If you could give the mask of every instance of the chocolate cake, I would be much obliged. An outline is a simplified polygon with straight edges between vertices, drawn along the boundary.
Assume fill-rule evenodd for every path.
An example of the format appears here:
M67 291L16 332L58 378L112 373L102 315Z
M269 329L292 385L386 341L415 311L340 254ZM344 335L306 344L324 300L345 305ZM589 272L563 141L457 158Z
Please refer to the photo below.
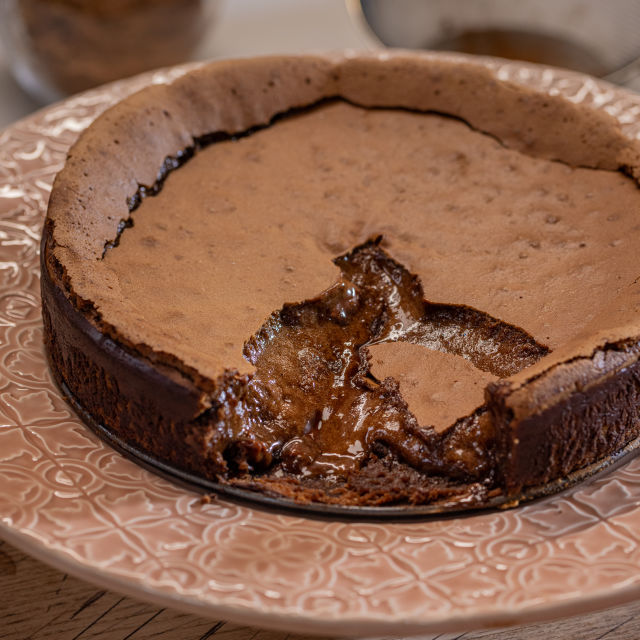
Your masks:
M91 419L125 443L173 467L221 483L304 503L344 505L488 504L494 497L516 498L523 489L548 483L614 454L640 434L638 406L640 386L637 254L640 204L638 148L606 113L500 80L478 61L400 53L386 56L283 57L212 63L166 85L149 87L107 111L78 139L54 185L43 235L42 288L46 348L56 380Z

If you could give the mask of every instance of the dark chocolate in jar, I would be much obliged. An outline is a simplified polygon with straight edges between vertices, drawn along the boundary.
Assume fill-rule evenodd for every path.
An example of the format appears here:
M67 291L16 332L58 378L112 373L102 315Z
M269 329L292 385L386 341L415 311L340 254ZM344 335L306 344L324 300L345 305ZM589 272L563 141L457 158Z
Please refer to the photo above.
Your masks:
M93 0L89 2L78 0L19 0L15 19L21 21L19 32L24 40L21 44L33 75L45 85L50 93L70 94L151 69L171 65L188 60L203 36L207 26L205 18L207 0Z

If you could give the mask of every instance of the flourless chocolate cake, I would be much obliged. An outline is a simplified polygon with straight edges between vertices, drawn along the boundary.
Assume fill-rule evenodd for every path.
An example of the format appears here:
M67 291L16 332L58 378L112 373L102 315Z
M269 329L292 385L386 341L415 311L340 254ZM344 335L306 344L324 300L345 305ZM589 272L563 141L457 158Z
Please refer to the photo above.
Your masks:
M386 56L266 58L210 64L168 85L149 87L106 112L79 138L53 187L43 238L42 281L45 340L55 378L92 419L127 444L177 468L222 483L295 500L343 505L480 504L555 480L615 453L640 434L638 229L640 209L638 148L606 113L499 80L480 63L431 55L395 54Z

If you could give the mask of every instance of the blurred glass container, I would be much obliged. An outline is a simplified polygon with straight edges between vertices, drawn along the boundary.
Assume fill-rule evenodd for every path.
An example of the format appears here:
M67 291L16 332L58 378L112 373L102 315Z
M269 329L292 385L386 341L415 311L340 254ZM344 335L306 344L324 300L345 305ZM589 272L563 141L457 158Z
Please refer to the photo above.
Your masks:
M214 0L0 0L0 38L12 73L23 88L40 102L47 103L88 88L154 68L176 64L190 59L209 29L217 4Z
M346 0L353 17L364 23L377 39L387 46L414 49L436 49L502 57L568 68L621 82L640 55L640 0L501 0L364 0Z

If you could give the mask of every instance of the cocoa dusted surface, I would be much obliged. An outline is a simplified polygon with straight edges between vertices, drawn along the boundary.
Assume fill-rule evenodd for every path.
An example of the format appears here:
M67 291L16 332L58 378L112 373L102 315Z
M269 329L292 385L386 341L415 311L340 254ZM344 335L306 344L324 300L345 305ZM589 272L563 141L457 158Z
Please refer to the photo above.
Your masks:
M478 407L484 404L485 387L488 383L497 380L496 376L478 369L466 359L452 354L426 349L423 345L401 341L378 343L368 347L368 351L371 355L371 372L379 381L390 377L398 382L400 392L419 424L424 425L432 425L436 431L442 432L452 425L460 416L471 414Z
M107 251L104 263L117 278L118 298L97 301L104 316L116 315L124 326L144 318L147 332L160 334L160 347L195 365L206 354L206 373L213 378L227 367L247 372L252 368L242 356L242 345L281 304L311 298L333 284L339 275L332 259L372 236L382 234L384 247L408 269L421 277L428 300L469 305L522 328L553 350L567 343L607 309L636 278L634 231L640 200L635 182L617 172L576 168L506 149L497 141L452 118L397 110L367 110L337 101L284 120L242 139L212 144L168 177L159 196L147 199L133 214L134 226L123 233L117 249Z

